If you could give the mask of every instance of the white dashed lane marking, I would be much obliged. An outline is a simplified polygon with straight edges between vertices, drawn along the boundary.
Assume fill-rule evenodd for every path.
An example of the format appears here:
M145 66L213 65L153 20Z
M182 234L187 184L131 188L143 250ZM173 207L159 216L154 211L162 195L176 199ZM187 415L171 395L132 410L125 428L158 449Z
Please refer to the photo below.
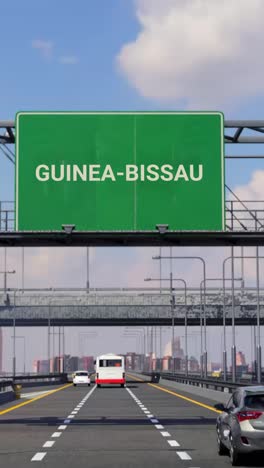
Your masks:
M191 460L191 457L186 453L188 452L182 452L178 451L176 452L177 454L181 459L182 460Z
M143 412L145 416L149 418L150 422L155 425L155 428L160 431L160 433L164 438L168 437L172 437L170 433L163 430L165 429L163 425L159 424L159 420L155 418L153 414L150 414L150 412L143 403L139 400L137 398L132 391L128 388L126 388L131 397L134 399L135 403L137 403L139 407ZM192 459L190 455L186 452L182 451L176 451L176 453L182 461L183 460L190 460ZM168 444L172 447L178 447L181 445L175 440L167 440Z
M173 447L179 447L180 444L175 440L169 440L167 441L170 446Z
M43 446L45 448L51 448L55 443L55 441L48 441L44 443Z
M96 386L95 385L92 389L86 396L82 402L82 404L80 403L64 421L64 424L59 426L57 431L52 434L50 438L59 438L63 433L58 431L63 430L64 431L72 421L72 420L96 388ZM38 452L32 457L31 461L42 461L45 456L46 456L47 452ZM55 444L55 440L49 441L46 441L43 445L44 448L51 448Z
M31 461L42 461L45 456L47 452L39 452L37 453L32 457Z

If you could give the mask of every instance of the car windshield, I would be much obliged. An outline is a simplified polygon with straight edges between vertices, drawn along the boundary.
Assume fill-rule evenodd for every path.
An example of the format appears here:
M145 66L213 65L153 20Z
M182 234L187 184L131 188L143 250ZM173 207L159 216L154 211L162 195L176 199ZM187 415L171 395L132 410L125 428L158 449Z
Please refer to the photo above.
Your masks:
M247 408L259 410L264 411L264 394L257 394L253 395L247 395L245 398L245 405Z
M86 376L89 374L86 372L76 372L76 376Z

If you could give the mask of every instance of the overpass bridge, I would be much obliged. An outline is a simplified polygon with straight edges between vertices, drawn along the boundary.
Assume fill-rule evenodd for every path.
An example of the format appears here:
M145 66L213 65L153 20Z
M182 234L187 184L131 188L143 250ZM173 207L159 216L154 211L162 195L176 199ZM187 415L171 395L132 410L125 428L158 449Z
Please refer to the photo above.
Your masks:
M0 293L0 326L56 326L124 326L131 325L158 326L171 325L173 315L174 317L175 325L184 325L187 314L188 326L200 325L201 317L206 317L207 325L223 325L223 315L227 325L231 324L232 310L232 298L231 291L227 289L224 297L221 289L207 290L205 296L198 289L189 289L186 304L182 290L175 288L174 293L175 306L173 311L171 302L172 296L170 292L165 290L161 295L159 291L134 290L130 291L104 290L53 290L30 291L14 290ZM252 325L256 323L257 303L257 294L254 288L243 289L235 289L234 304L235 320L237 325ZM261 323L264 324L264 291L260 290L260 313Z

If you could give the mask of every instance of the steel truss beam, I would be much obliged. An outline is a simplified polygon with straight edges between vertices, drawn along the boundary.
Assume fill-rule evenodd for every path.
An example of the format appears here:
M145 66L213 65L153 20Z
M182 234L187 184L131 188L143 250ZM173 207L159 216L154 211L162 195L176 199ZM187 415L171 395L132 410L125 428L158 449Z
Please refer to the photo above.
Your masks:
M215 232L199 231L169 231L162 234L155 231L142 231L128 232L124 231L108 232L95 231L83 232L75 231L68 235L64 231L36 232L25 232L18 231L14 232L0 233L0 247L62 247L69 246L73 247L86 246L162 246L260 246L264 246L264 231L233 231L223 232L219 231Z
M264 120L226 120L224 124L225 128L225 143L264 143ZM0 121L0 143L9 144L15 144L15 121Z

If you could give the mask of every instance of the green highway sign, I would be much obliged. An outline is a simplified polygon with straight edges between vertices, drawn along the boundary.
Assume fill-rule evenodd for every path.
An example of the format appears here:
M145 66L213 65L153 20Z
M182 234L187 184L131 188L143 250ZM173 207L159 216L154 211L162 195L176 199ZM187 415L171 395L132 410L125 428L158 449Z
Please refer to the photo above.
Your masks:
M16 230L41 231L61 230L63 224L75 225L75 229L81 231L146 231L155 230L157 224L167 224L170 230L224 230L224 156L223 115L217 112L200 113L154 112L19 112L16 118Z

